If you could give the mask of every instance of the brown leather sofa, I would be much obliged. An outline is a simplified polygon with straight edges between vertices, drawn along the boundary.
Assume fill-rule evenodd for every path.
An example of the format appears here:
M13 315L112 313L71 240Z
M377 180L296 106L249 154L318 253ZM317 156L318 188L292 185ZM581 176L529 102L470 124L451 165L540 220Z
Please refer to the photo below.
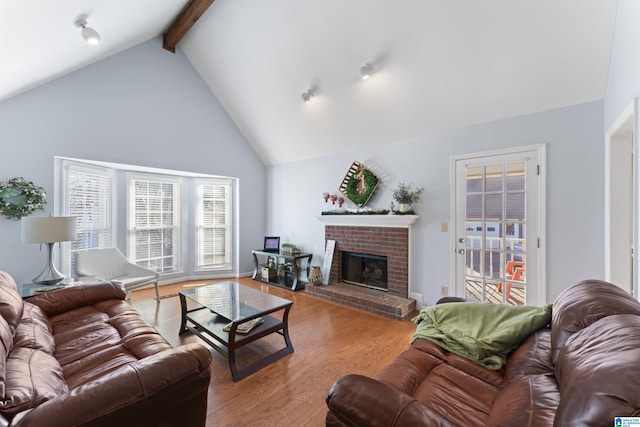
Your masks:
M341 377L328 391L326 399L329 410L325 421L328 426L603 426L614 425L614 417L640 416L640 302L613 284L592 280L579 283L564 291L553 303L551 325L536 331L521 343L510 355L502 368L494 371L442 349L428 340L418 339L390 365L372 378L354 374Z
M14 280L5 271L0 274L0 426L36 426L40 427L85 426L205 426L211 356L210 351L200 344L190 344L174 348L125 301L125 294L119 286L112 284L78 286L52 291L23 300L17 292Z

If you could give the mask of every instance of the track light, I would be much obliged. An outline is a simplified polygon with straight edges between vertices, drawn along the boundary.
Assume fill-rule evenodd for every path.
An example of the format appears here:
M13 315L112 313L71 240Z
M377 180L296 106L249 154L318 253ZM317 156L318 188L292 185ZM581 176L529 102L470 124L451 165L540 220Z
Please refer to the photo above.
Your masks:
M361 79L364 80L370 78L373 73L374 69L372 64L368 63L365 64L365 65L360 68Z
M313 95L313 93L311 89L309 89L307 90L301 94L304 104L305 103L309 101Z
M101 38L97 31L92 28L87 27L87 23L86 19L82 18L75 21L75 26L81 28L81 34L84 40L89 44L96 45L100 43Z

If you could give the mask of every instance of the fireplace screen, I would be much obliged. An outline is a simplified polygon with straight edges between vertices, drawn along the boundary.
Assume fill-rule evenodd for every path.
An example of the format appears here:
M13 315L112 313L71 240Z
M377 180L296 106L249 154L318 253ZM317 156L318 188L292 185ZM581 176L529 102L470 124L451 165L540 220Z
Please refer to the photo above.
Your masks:
M387 278L387 257L383 256L368 254L342 251L342 278L343 282L388 291Z

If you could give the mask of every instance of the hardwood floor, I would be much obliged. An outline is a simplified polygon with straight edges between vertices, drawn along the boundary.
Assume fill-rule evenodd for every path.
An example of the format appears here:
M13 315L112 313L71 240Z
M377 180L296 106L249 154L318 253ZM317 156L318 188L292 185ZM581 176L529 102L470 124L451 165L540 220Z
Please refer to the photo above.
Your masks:
M323 426L326 412L325 395L332 383L343 374L356 373L371 376L388 364L402 351L407 349L416 326L408 320L401 322L346 307L310 296L303 291L294 292L260 283L249 278L230 279L293 301L289 319L290 333L295 352L238 382L233 382L227 361L223 355L212 349L212 376L209 388L207 426ZM174 346L190 342L203 342L193 335L179 336L180 306L178 296L164 298L158 305L153 299L154 293L152 289L133 292L131 304ZM249 360L267 351L276 350L284 346L284 339L275 334L239 350L238 361ZM161 295L172 295L187 287L204 285L209 281L194 281L160 287Z

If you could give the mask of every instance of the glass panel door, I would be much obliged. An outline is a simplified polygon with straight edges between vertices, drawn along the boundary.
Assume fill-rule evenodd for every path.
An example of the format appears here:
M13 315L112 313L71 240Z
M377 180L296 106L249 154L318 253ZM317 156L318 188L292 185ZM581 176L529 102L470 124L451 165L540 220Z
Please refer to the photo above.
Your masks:
M525 153L485 156L456 161L456 220L455 265L457 294L476 301L514 305L537 304L540 293L537 279L538 261L538 173L538 164L535 153Z

